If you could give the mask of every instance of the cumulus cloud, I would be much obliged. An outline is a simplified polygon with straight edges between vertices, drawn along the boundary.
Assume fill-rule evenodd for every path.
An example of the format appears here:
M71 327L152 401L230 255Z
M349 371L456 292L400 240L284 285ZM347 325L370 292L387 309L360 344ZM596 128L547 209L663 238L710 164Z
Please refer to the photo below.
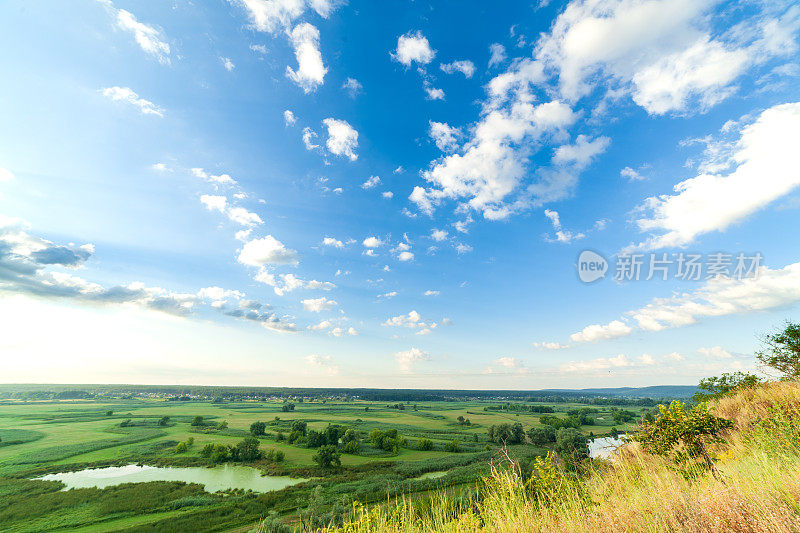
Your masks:
M327 69L324 65L319 47L319 30L314 26L308 23L300 23L290 32L290 40L294 49L298 67L296 71L287 65L286 76L302 88L305 93L310 93L323 83Z
M523 362L517 358L511 357L501 357L494 360L491 365L487 367L484 371L485 374L494 374L498 373L523 375L528 373L529 369L525 366Z
M263 268L254 278L257 281L264 283L273 287L275 294L282 296L287 293L297 289L320 290L332 290L337 286L330 282L323 282L315 280L304 280L292 274L285 274L275 275Z
M252 266L263 267L269 265L296 265L298 262L298 255L296 251L288 248L270 234L265 237L251 240L245 243L240 252L238 257L238 261L243 264Z
M371 236L364 239L362 243L364 247L369 248L375 248L383 246L385 242L379 238L375 236Z
M426 37L419 31L414 32L410 31L399 37L396 50L391 54L393 59L408 67L415 63L422 66L426 65L432 61L437 51L431 49L430 45Z
M326 144L329 152L335 155L345 156L354 162L358 157L355 151L358 146L358 133L347 121L328 118L322 121L328 131L328 137Z
M217 195L201 195L200 200L207 209L211 211L217 211L227 216L231 221L244 226L253 226L263 224L263 220L255 213L249 211L242 207L229 205L225 196Z
M795 139L800 138L800 103L787 103L764 110L753 124L745 126L738 141L733 145L727 158L736 168L728 173L704 173L674 185L675 194L648 198L641 209L646 215L635 222L642 231L661 233L639 244L639 247L651 249L684 246L692 242L701 234L724 230L796 188L800 183L800 153L797 149Z
M438 296L440 293L440 291L436 290L426 290L424 293L425 296Z
M452 127L445 123L429 121L429 135L436 145L441 151L449 153L455 150L458 144L458 140L461 135L461 131L457 128Z
M147 115L154 115L160 117L164 117L164 111L152 102L141 97L131 89L127 87L114 86L102 89L100 92L106 97L114 101L126 103L138 108L141 113Z
M318 313L324 311L331 310L339 304L336 301L328 299L324 297L314 299L305 299L301 301L305 310L312 312Z
M435 241L440 242L446 240L448 237L448 232L444 230L437 229L433 229L431 233L431 238Z
M288 110L285 110L283 115L284 117L284 121L286 126L292 126L295 124L297 119L292 111L287 109Z
M641 181L645 179L645 177L631 167L624 167L620 172L620 176L632 182L637 181Z
M398 352L393 355L399 366L401 371L406 372L410 372L415 364L422 361L427 361L431 359L429 353L413 347L408 350Z
M715 346L710 348L702 348L698 349L699 353L709 358L716 359L728 359L732 358L732 354L725 350L720 346Z
M624 318L628 324L618 319L603 325L597 324L588 326L570 337L573 342L589 342L626 336L635 331L657 331L694 324L705 318L762 311L789 306L800 302L800 263L794 263L779 269L761 267L755 277L738 279L722 276L710 279L694 292L678 294L664 298L656 298L643 307L627 312Z
M192 168L191 173L195 176L215 185L233 186L238 185L237 181L233 179L230 175L224 173L216 175L208 173L202 168Z
M652 114L686 110L692 102L701 110L707 108L728 96L733 90L732 83L749 68L764 62L770 57L792 53L796 48L793 36L799 21L796 6L777 19L760 12L744 23L755 29L749 42L738 32L714 36L708 25L708 11L718 3L714 0L678 0L641 2L602 0L575 0L570 2L554 23L550 31L537 42L535 58L557 77L562 97L573 101L589 93L600 80L608 80L615 89L629 93L635 102Z
M382 325L386 327L402 327L420 330L416 334L427 334L439 327L452 325L452 321L448 318L443 318L438 324L437 322L424 320L420 314L416 311L412 309L408 314L395 316L386 320Z
M566 349L570 347L569 345L565 345L557 342L533 342L532 345L537 348L543 350L557 350Z
M334 238L330 237L325 237L323 240L323 245L326 246L333 247L341 249L345 246L343 242Z
M376 176L371 176L361 185L362 189L368 190L377 187L381 182L380 177Z
M460 60L449 63L440 65L441 70L448 74L452 74L456 72L460 72L468 79L474 75L476 69L472 61L466 60Z

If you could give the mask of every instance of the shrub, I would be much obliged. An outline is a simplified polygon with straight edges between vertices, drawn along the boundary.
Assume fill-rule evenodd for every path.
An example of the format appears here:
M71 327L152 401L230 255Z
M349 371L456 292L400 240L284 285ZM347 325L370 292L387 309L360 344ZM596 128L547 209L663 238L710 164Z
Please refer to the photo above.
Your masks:
M204 417L202 416L195 416L192 422L191 421L191 426L199 427L204 425Z
M547 444L555 442L556 438L556 429L549 425L532 427L528 432L528 437L533 444L539 446L543 446Z
M319 448L317 452L312 458L317 464L323 468L339 467L341 464L341 455L333 445L324 445Z
M454 440L445 445L445 451L453 453L459 453L461 450L458 441Z
M250 426L250 433L255 436L261 436L265 435L266 423L259 421L253 422Z
M431 439L421 438L417 443L417 449L421 451L429 451L433 449L434 445L433 441Z
M186 453L188 448L186 443L184 442L179 442L175 447L174 449L175 453Z
M357 440L353 440L346 443L343 448L344 453L353 454L357 454L360 449L360 444Z

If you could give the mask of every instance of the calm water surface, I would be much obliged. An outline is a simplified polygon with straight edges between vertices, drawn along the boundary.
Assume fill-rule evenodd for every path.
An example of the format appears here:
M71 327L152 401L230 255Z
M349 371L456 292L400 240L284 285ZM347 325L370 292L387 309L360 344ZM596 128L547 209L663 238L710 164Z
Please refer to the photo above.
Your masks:
M620 438L608 437L604 437L598 438L589 441L589 455L593 458L597 458L608 459L612 457L614 451L625 443Z
M278 490L309 480L300 478L293 478L282 476L262 476L260 471L251 467L236 465L224 465L211 468L199 467L157 467L133 464L119 467L110 467L52 474L46 475L37 479L61 481L66 485L65 489L94 487L103 488L124 483L130 483L154 481L179 481L202 484L208 493L232 488L265 492Z

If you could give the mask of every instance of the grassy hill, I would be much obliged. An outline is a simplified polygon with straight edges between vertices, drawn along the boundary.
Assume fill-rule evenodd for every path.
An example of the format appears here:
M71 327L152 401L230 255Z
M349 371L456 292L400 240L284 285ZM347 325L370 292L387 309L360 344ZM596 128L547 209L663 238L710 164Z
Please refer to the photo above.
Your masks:
M484 531L517 533L521 531L554 532L684 531L701 532L781 532L800 531L800 382L782 381L741 390L710 404L714 414L731 422L720 443L709 445L709 451L721 475L719 481L706 471L688 470L664 457L647 454L636 442L627 446L612 463L596 463L580 475L575 475L552 460L538 460L531 475L523 475L518 468L495 465L492 476L485 480L477 498L471 501L454 501L441 494L423 502L402 501L389 505L356 510L352 519L337 531L357 533L379 532Z

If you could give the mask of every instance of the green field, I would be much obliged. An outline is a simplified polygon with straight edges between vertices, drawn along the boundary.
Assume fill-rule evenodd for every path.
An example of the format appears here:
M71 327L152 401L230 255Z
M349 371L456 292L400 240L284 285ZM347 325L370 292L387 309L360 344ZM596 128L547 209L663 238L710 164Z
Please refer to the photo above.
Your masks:
M166 394L106 395L88 399L66 400L10 398L0 402L0 531L78 530L83 531L246 531L262 518L270 516L291 525L327 522L352 508L353 502L378 503L400 494L421 494L433 490L473 491L481 476L488 472L490 459L497 458L502 443L489 442L488 430L491 425L521 423L525 431L539 424L540 413L486 409L506 403L501 399L450 399L446 401L390 402L366 401L355 398L315 397L256 400L193 399L171 402ZM260 451L281 450L286 458L279 462L266 458L242 462L269 474L311 478L311 481L271 493L232 492L210 495L199 485L165 481L119 485L103 489L90 488L62 491L60 482L30 480L42 474L113 465L138 464L184 466L210 466L212 461L200 453L207 444L234 446L249 434L252 422L266 422L265 435L259 436ZM288 437L293 421L306 421L308 430L323 431L331 424L357 430L360 446L358 453L341 453L341 466L324 468L312 460L318 450L303 442L277 441L279 432ZM579 427L584 434L606 435L613 425L622 430L634 428L632 424L614 424L610 407L563 401L552 403L513 401L517 405L553 407L555 417L566 418L568 410L583 407L593 409L591 424ZM374 430L397 430L399 445L396 449L381 449L370 441L369 434ZM507 446L512 456L523 459L547 452L547 448L525 443ZM437 479L413 480L426 472L448 472ZM176 452L176 444L194 439L184 454ZM640 417L647 406L622 405ZM432 450L418 450L420 438L432 441ZM191 425L197 416L203 417L203 425ZM458 452L450 451L456 440ZM225 420L227 429L217 428Z

